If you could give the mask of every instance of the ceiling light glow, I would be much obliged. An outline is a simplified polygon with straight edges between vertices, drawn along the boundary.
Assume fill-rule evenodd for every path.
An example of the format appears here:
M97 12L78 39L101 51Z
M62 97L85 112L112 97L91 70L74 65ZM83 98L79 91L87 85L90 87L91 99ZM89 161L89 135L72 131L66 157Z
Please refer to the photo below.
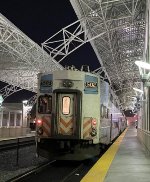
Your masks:
M139 92L143 93L143 91L137 88L133 88L134 90Z
M135 61L135 64L141 68L147 69L150 70L150 64L142 61Z

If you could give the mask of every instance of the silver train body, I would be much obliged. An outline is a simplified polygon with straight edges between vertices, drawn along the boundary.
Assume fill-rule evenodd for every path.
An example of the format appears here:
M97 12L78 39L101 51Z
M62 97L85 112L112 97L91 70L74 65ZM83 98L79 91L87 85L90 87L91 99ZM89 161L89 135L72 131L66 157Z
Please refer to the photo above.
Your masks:
M36 130L37 152L38 154L47 158L53 159L68 160L68 159L75 160L81 160L85 159L90 158L99 154L101 149L106 145L109 145L126 127L126 121L124 117L117 107L117 105L113 97L110 92L110 89L108 83L100 80L99 77L94 74L88 72L69 70L63 70L61 71L55 71L52 73L44 74L40 73L38 76L38 97L36 113Z

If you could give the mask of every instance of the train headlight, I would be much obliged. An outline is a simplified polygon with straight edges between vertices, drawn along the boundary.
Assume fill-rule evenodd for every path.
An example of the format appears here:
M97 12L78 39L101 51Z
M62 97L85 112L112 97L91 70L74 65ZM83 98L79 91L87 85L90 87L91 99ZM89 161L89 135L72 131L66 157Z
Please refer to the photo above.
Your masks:
M37 133L40 135L44 134L43 133L43 129L41 127L37 129Z
M63 86L66 87L71 88L69 87L73 87L73 82L70 80L64 80L63 82Z
M96 136L97 134L97 129L93 128L92 129L91 133L90 133L92 137Z

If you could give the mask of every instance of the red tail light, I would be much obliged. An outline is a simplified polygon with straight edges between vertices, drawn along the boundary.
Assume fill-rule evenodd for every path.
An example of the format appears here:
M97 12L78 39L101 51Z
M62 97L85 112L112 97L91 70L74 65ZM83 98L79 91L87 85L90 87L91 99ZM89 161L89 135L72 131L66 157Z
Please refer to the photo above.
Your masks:
M92 129L91 133L90 133L92 137L95 137L97 134L97 120L93 118L91 122L92 128Z
M40 119L37 120L37 125L41 125L42 124L42 120Z
M95 126L96 126L97 122L96 119L93 119L92 121L92 125Z

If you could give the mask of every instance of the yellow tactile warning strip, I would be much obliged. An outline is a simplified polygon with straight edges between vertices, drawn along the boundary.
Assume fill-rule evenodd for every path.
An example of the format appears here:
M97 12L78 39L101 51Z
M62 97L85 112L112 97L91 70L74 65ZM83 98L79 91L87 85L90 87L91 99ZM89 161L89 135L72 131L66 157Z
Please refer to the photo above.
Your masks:
M103 182L110 166L116 154L123 139L126 133L127 129L118 137L118 138L111 146L103 155L91 169L82 179L81 182Z

